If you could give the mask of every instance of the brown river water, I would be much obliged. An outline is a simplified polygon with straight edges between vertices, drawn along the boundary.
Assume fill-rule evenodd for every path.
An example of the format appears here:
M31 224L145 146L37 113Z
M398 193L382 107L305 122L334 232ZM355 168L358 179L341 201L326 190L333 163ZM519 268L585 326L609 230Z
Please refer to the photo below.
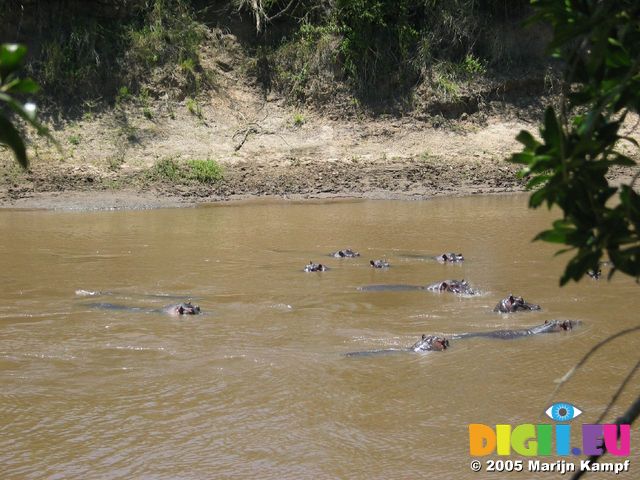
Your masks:
M555 217L551 212L527 210L525 195L405 201L357 201L252 203L165 210L96 212L0 211L0 292L0 477L4 479L121 478L188 479L221 478L315 479L334 478L551 478L558 474L471 472L468 424L555 423L543 414L552 401L568 401L585 412L572 425L594 422L638 357L639 337L629 335L602 350L550 400L555 384L596 341L637 323L640 300L637 283L623 276L558 287L558 279L568 256L552 257L556 247L530 240ZM581 319L585 324L570 332L508 340L480 338L452 341L448 351L347 357L349 351L409 347L424 333L448 334L539 325L549 319ZM449 278L466 279L483 294L468 298L422 291L364 292L356 287L372 284L426 284ZM511 292L543 306L543 311L503 315L491 312L497 302ZM153 310L190 297L203 308L201 316L171 317ZM640 437L635 426L631 438L631 472L617 478L640 478ZM635 378L606 419L620 415L639 392ZM462 252L467 260L461 265L442 265L427 257L446 251ZM357 259L330 259L328 253L349 246L363 254ZM316 274L301 271L309 260L326 263L332 270ZM392 268L377 271L367 264L371 258L387 258ZM96 302L139 308L118 310L95 308ZM584 478L610 478L614 475L590 474ZM528 459L515 455L489 459ZM88 297L79 291L106 293ZM563 457L577 464L582 457Z

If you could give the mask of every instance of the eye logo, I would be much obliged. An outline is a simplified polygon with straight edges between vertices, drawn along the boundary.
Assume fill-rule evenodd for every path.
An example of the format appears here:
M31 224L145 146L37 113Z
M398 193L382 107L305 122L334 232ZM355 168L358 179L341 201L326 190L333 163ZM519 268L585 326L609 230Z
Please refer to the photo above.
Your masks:
M553 421L562 422L571 421L582 413L582 411L576 407L569 403L561 402L557 402L552 405L545 411L546 415L550 417Z

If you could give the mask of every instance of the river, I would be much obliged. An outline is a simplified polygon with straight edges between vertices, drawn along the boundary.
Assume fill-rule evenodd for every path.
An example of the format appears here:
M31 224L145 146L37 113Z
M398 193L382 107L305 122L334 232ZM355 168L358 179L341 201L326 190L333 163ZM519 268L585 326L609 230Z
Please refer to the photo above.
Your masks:
M0 289L4 301L0 313L0 467L4 479L79 478L267 478L271 479L344 478L501 478L505 474L470 471L468 424L554 423L544 415L556 383L594 343L637 322L640 299L635 281L618 274L611 281L586 279L559 289L558 280L568 256L553 257L554 246L530 240L555 217L551 212L527 210L525 194L409 201L254 202L194 208L104 212L0 211ZM603 349L561 389L556 399L570 402L585 412L573 424L594 422L636 360L640 339L630 335ZM451 342L448 351L345 358L345 352L410 346L424 333L441 334L529 327L551 319L581 319L584 325L572 331L508 341L479 337ZM483 293L469 298L423 291L363 292L356 287L383 283L422 285L450 278L467 280ZM503 315L491 312L497 302L511 292L543 307L542 311ZM175 318L155 311L167 304L190 298L201 307L203 315ZM441 265L428 257L447 251L463 252L467 261L460 265ZM621 414L638 393L635 379L607 418ZM637 478L640 438L632 435L631 471L619 478ZM349 246L363 255L355 259L330 259L329 253ZM302 272L309 260L326 263L332 270L315 274ZM387 258L392 267L378 271L367 264L371 258ZM131 311L95 308L101 302L139 308ZM540 474L520 472L512 478L540 478Z

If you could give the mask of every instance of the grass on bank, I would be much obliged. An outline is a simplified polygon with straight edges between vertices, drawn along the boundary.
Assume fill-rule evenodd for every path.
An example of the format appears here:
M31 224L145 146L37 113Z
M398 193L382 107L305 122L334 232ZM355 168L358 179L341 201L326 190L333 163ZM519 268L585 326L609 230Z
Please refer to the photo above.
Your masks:
M210 159L203 160L199 159L193 159L181 164L173 158L166 158L161 160L149 169L146 175L147 179L151 181L168 182L186 184L195 181L199 183L208 184L216 183L224 178L223 170L220 164L216 160Z

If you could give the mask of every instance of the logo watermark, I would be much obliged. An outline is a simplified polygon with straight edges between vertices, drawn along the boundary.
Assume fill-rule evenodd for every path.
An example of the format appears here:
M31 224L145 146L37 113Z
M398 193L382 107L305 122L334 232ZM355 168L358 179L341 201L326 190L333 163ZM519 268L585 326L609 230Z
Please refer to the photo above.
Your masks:
M542 457L555 455L560 457L581 455L596 456L605 452L614 457L628 457L631 449L631 432L630 425L602 424L582 424L580 428L573 429L569 423L543 424L523 424L514 426L507 424L499 424L494 427L478 423L469 425L469 449L471 457L482 457L490 455L509 456L514 454L526 457ZM593 463L588 460L583 460L577 463L563 459L553 462L531 459L526 462L522 460L487 460L485 465L479 460L472 460L470 467L473 471L480 471L484 467L486 471L504 471L557 472L562 474L575 471L603 471L617 474L629 470L630 460L604 463ZM582 411L570 403L559 402L550 406L545 412L555 422L568 422L580 415ZM579 430L579 436L574 430Z

